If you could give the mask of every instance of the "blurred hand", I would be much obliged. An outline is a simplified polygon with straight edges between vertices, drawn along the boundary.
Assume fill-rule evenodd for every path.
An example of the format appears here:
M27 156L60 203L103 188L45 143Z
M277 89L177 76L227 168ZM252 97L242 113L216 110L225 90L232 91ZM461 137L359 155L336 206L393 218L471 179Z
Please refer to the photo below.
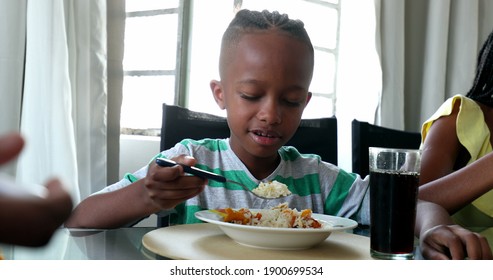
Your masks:
M24 141L20 134L16 133L12 133L4 136L0 136L0 165L4 164L14 159L21 151L24 145Z
M26 246L41 246L47 243L51 238L55 230L60 227L69 216L72 210L73 204L72 200L69 194L63 187L60 181L56 179L52 179L46 183L47 193L47 197L29 196L0 196L0 223L3 225L0 228L0 242L9 243ZM21 151L24 145L24 141L20 134L16 133L12 133L4 136L0 136L0 165L8 162L16 157Z
M58 179L55 178L50 180L46 183L46 187L48 191L48 194L44 200L46 212L50 214L52 221L58 226L62 224L70 215L72 210L73 204L70 194L66 191L62 184Z

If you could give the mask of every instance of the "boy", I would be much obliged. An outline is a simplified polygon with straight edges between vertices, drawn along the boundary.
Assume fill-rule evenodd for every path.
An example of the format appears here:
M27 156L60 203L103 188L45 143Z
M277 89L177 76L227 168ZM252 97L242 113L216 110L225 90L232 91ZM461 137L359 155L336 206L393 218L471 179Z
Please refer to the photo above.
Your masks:
M204 180L194 176L184 176L182 167L158 167L154 162L121 181L86 199L75 210L66 226L107 228L118 227L164 209L176 209L175 223L197 222L193 215L198 210L231 207L263 208L283 202L288 202L289 207L300 209L310 208L315 212L352 218L363 224L369 224L368 180L346 172L329 163L323 162L317 156L300 154L295 148L283 146L294 134L300 122L303 111L312 96L308 90L312 77L314 61L314 49L301 21L292 20L276 12L254 12L243 10L238 12L223 36L219 66L221 80L210 83L213 95L220 108L226 110L231 138L225 139L184 140L171 149L161 153L158 157L171 158L178 162L214 172L253 188L263 181L277 180L288 185L294 195L269 202L252 196L236 186ZM422 248L424 257L446 258L440 251L448 253L446 243L435 237L436 232L452 233L452 227L435 228L425 235L425 230L450 221L439 216L423 211L429 218L417 221L416 234L423 235ZM483 255L485 241L471 233L476 242L467 253L470 258L491 257L491 253ZM464 254L461 241L455 240L455 247L448 246L455 258L462 258ZM433 204L420 204L420 211L435 208ZM434 241L435 249L427 245Z

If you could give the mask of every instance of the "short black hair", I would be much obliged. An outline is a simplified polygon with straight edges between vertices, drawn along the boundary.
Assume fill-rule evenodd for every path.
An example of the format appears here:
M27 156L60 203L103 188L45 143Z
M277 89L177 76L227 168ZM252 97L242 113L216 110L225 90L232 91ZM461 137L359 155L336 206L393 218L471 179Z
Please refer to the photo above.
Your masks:
M284 33L297 39L305 43L309 48L312 58L314 55L314 49L303 22L299 20L290 19L287 14L281 14L277 11L270 12L264 9L262 12L243 9L238 11L223 34L221 48L221 59L223 59L223 53L229 48L236 44L243 35L250 33L270 31L275 31ZM222 61L220 61L220 65L224 65Z

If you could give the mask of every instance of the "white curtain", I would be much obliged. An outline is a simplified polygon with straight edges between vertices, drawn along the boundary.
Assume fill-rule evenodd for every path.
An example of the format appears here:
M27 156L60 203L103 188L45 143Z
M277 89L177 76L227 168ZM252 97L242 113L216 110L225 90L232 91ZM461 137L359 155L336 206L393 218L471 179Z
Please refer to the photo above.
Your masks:
M123 41L125 14L124 1L102 0L38 0L34 1L0 0L0 110L0 134L19 130L26 140L26 146L16 163L8 166L7 172L12 173L21 182L43 184L49 177L56 176L63 180L72 196L75 204L95 191L99 190L118 177L119 145L119 117L121 104ZM65 242L58 240L59 246L51 252L54 260L64 255ZM112 30L111 42L107 40L107 30ZM16 257L23 258L23 250L17 250Z
M50 176L54 175L60 177L67 185L76 203L81 199L78 190L78 175L75 142L74 124L72 115L73 105L69 67L69 54L66 27L71 26L65 22L64 1L29 1L27 7L26 54L24 88L21 121L21 131L26 139L27 145L18 161L17 180L35 183L43 183Z
M0 92L0 134L4 134L13 131L18 131L20 123L21 101L21 95L23 82L25 43L26 11L26 0L0 0ZM2 166L3 171L11 174L15 173L15 162L6 166Z
M81 197L91 191L91 185L106 185L106 109L107 105L106 68L106 1L73 1L51 0L49 1L27 1L26 55L23 100L22 104L21 131L28 144L19 159L17 173L17 180L35 183L42 183L50 176L59 176L69 188L75 203L79 202Z
M125 14L124 1L89 0L85 1L67 0L44 0L32 1L0 0L0 97L0 133L19 130L26 139L26 146L17 162L17 166L10 165L8 173L16 174L19 182L42 183L52 176L58 176L66 183L76 203L118 178L119 146L119 119L121 100L123 41ZM111 30L111 41L107 40L107 30Z
M493 1L485 0L375 0L377 27L377 41L381 61L383 77L382 96L376 123L388 127L415 131L419 131L421 125L447 98L456 94L465 94L471 85L475 71L476 58L482 44L493 28Z

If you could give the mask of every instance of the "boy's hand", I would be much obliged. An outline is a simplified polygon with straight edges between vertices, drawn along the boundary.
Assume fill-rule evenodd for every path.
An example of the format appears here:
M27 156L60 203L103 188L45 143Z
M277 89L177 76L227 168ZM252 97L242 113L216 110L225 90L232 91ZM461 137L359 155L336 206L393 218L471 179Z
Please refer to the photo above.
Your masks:
M477 233L472 232L457 225L439 225L428 230L421 236L420 241L421 252L424 258L429 259L442 259L446 260L451 259L493 259L492 253L487 241L486 238Z
M178 165L173 167L160 167L155 162L151 163L146 177L144 183L150 198L160 209L169 209L173 208L180 203L197 195L202 192L208 180L195 176L189 176L185 174L182 167ZM192 166L196 164L196 160L194 158L187 156L180 156L172 159L176 162Z

